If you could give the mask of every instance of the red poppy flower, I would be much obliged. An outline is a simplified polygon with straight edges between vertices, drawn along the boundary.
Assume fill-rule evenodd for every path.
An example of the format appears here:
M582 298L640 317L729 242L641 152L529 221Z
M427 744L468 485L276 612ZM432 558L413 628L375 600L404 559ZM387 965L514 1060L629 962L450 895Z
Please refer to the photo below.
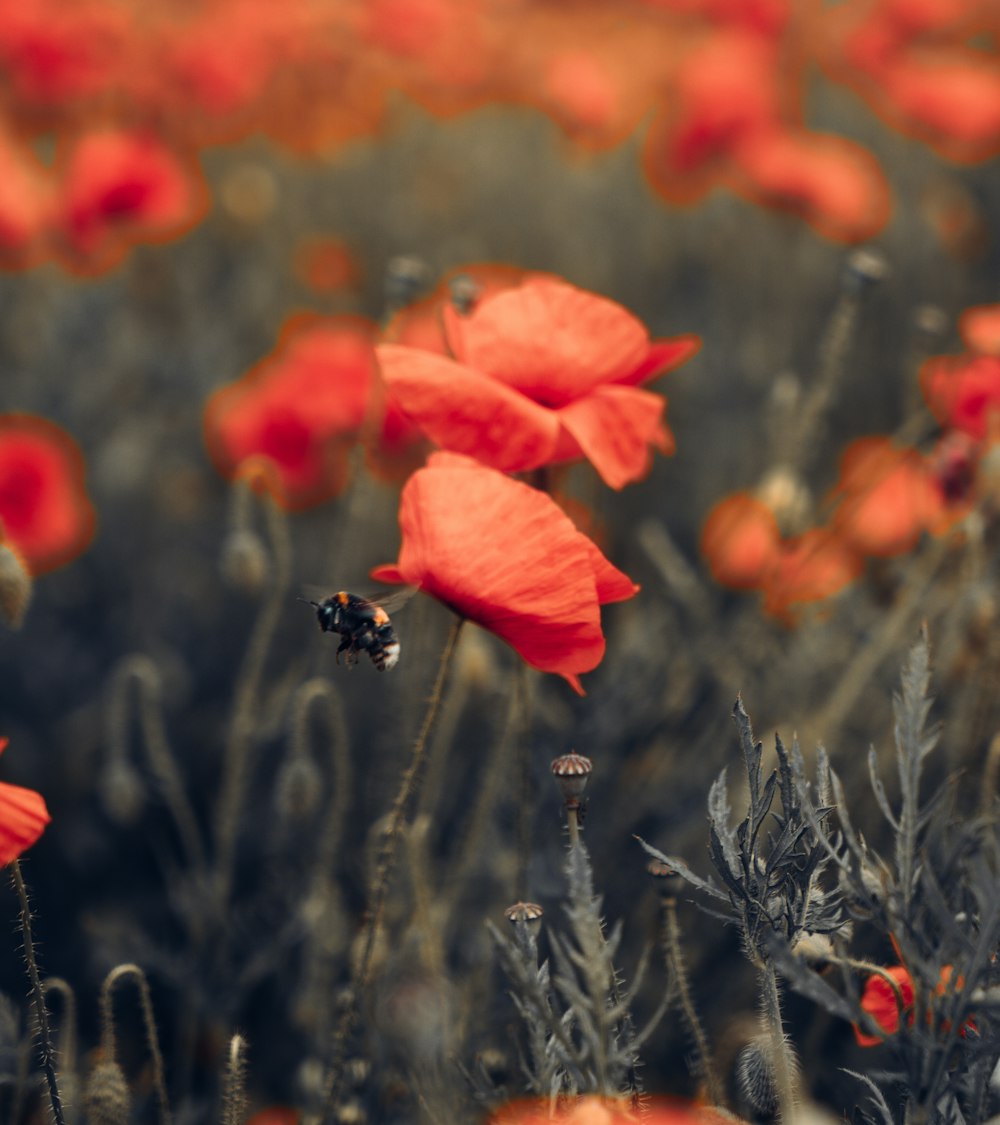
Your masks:
M892 966L883 971L895 982L896 988L881 974L873 973L867 978L861 1000L861 1008L872 1017L885 1034L881 1036L868 1034L855 1024L854 1031L858 1044L863 1047L876 1046L882 1043L885 1037L897 1033L900 1026L901 1013L908 1012L912 1023L912 1008L914 1000L914 988L909 972L902 966Z
M45 419L27 414L0 415L0 536L15 548L35 576L68 563L87 547L94 533L95 515L84 485L84 461L77 445L61 428Z
M358 440L372 410L372 391L376 372L373 346L374 326L360 318L347 316L323 319L308 315L289 320L273 353L239 379L216 391L207 402L204 418L204 434L211 457L221 473L231 480L245 460L259 455L275 466L280 483L279 501L289 509L302 509L328 500L346 486L349 448Z
M781 536L775 516L769 507L750 493L740 492L726 497L713 508L706 520L702 532L700 546L713 578L722 585L737 590L760 589L777 564L780 552Z
M594 669L603 657L605 646L600 619L600 605L627 599L639 588L609 562L547 495L466 458L435 453L409 480L402 493L399 517L403 540L397 564L378 567L371 576L379 581L416 585L468 620L474 621L506 641L530 666L562 675L582 695L578 674Z
M864 569L864 558L859 552L828 527L816 527L799 536L783 542L777 565L767 577L764 587L764 609L790 624L794 623L801 605L825 600L840 592L859 578Z
M980 354L973 353L954 356L933 356L921 366L920 379L924 396L933 414L945 426L957 429L978 441L984 440L989 430L990 416L1000 411L1000 355Z
M78 138L65 160L58 220L71 252L78 259L72 263L86 269L106 269L115 264L135 239L158 240L177 236L200 218L205 206L204 189L192 170L186 167L172 151L150 134L108 130L92 132Z
M5 866L17 858L38 839L51 819L42 796L31 789L0 782L0 866ZM0 754L7 747L9 739L0 737Z
M929 465L916 449L895 446L890 438L880 436L861 439L850 444L842 455L840 478L831 495L838 502L833 521L835 532L865 556L888 558L913 551L922 533L937 524L941 506L941 494L936 486Z
M971 351L1000 357L1000 303L968 308L960 315L959 328L963 341Z
M52 202L52 187L46 169L31 153L0 131L0 254L4 261L16 265L31 265L40 255L42 237L49 219Z
M869 1035L854 1024L855 1037L860 1046L866 1047L880 1045L886 1037L898 1033L902 1015L907 1013L910 1026L914 1023L914 1007L915 992L911 975L903 965L887 967L882 974L874 973L867 978L861 1000L861 1008L870 1015L884 1032L883 1036ZM964 977L958 976L952 984L954 972L952 965L946 965L941 968L938 982L934 989L934 995L944 998L949 992L960 991L964 986ZM975 1022L970 1018L962 1026L959 1033L964 1036L967 1029L975 1029ZM951 1025L947 1021L941 1021L940 1032L946 1035ZM929 1007L924 1015L929 1026L932 1021L932 1013ZM896 988L885 979L886 974L895 982Z
M295 273L306 286L318 293L328 293L357 286L361 278L361 266L355 255L342 241L331 237L315 236L301 241L295 249L294 260Z
M442 312L454 359L398 345L380 345L377 355L390 393L409 417L440 447L468 455L504 471L523 471L562 461L588 458L606 483L617 489L644 476L651 464L650 445L667 452L673 448L672 438L662 421L665 399L635 386L687 360L700 345L694 335L651 341L640 321L614 302L550 278L533 278L482 300L464 317L448 306Z
M606 1098L596 1095L585 1095L575 1098L563 1099L554 1107L550 1098L518 1100L501 1107L489 1118L487 1125L605 1125L632 1125L639 1120L650 1125L719 1125L726 1120L731 1120L728 1115L724 1117L711 1109L691 1103L667 1098L643 1098L641 1113L637 1113L630 1100Z

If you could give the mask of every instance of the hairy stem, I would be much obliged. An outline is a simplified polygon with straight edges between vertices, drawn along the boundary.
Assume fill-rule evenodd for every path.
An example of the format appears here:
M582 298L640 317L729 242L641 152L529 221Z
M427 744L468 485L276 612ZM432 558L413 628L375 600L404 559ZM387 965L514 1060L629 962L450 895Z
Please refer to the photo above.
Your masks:
M334 1034L333 1052L321 1120L331 1120L337 1097L341 1070L348 1039L357 1015L357 1008L360 998L370 985L375 941L382 924L388 887L408 809L418 786L427 754L429 737L440 709L448 676L452 665L463 620L455 618L443 651L423 722L414 744L410 762L401 779L400 785L388 815L388 823L377 858L368 914L365 922L363 951L354 978L354 998L345 1007Z
M15 858L10 866L11 879L18 898L23 938L23 947L30 985L31 996L36 1019L38 1047L49 1096L53 1119L56 1125L65 1125L65 1117L58 1085L55 1061L55 1054L52 1043L44 992L36 958L31 926L31 908L19 861Z

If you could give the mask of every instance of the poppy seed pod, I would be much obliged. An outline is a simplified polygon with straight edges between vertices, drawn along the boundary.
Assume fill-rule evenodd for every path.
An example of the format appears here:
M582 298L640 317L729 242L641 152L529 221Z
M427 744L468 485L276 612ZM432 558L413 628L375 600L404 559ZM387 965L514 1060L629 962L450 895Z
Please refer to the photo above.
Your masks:
M555 778L567 806L576 806L586 787L592 768L591 760L572 751L555 759L551 764L551 772Z
M531 924L538 923L543 915L543 908L538 904L526 902L518 902L505 909L505 917L513 924L520 922Z

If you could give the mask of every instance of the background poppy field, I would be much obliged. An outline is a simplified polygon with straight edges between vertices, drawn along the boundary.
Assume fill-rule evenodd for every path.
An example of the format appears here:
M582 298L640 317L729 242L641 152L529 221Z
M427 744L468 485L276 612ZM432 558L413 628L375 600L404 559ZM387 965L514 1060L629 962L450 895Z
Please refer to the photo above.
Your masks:
M867 776L873 745L893 800L893 696L905 656L926 625L942 743L923 768L961 817L993 817L1000 723L997 569L1000 246L1000 5L983 0L172 0L150 12L133 0L28 0L0 13L0 451L0 697L3 781L40 792L52 821L23 857L43 975L69 982L77 1011L49 992L71 1120L83 1120L81 1086L102 1057L101 981L118 964L137 963L148 977L175 1121L218 1120L231 1035L246 1036L246 1118L321 1120L339 1021L363 946L380 833L423 719L456 608L466 615L422 777L406 814L334 1121L476 1121L525 1095L516 1013L489 930L519 898L542 905L544 927L565 928L567 816L549 764L571 750L592 760L582 832L608 924L624 923L616 962L627 984L646 947L651 961L633 1006L642 1024L665 996L660 893L636 835L700 872L708 870L707 793L726 766L735 810L745 802L732 706L740 696L771 761L774 730L808 758L823 743L869 844L892 852ZM561 434L563 457L517 461L503 428L448 446L446 430L464 409L410 385L409 347L492 373L472 334L491 301L552 283L615 302L648 333L650 354L612 380L667 399L662 431L602 433L629 450L619 477ZM531 500L584 570L591 654L598 610L607 650L574 663L524 650L494 578L502 555L482 517L448 527L448 575L426 575L404 537L447 500L428 483L478 448L486 471L548 494ZM693 994L735 1114L733 1065L757 1025L756 986L737 937L682 895L677 908ZM800 1056L803 1094L840 1117L865 1099L843 1072L882 1065L844 1020L789 992L784 1017ZM0 1118L40 1122L47 1111L28 1042L17 898L9 892L0 1002ZM307 603L343 589L374 596L399 579L424 587L390 615L402 649L397 667L347 666ZM705 1096L676 1004L641 1048L645 1090L688 1100ZM117 1051L135 1102L127 1121L160 1120L139 1004L119 985ZM899 963L889 935L857 925L857 950L879 966ZM561 612L573 599L527 571L517 577ZM529 409L556 412L566 404L538 394Z

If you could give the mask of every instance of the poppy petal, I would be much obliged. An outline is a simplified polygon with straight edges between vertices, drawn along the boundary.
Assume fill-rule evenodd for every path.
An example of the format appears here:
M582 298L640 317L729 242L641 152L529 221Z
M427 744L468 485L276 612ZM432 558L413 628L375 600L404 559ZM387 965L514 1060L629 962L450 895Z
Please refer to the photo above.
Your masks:
M670 371L688 360L700 350L702 341L696 334L685 334L679 336L655 340L651 342L647 356L637 367L626 376L615 381L620 385L638 386Z
M610 487L618 489L645 476L651 465L650 444L666 453L673 452L673 437L661 422L666 400L661 396L637 388L615 384L596 388L587 396L560 408L558 412L559 420Z
M538 402L556 406L571 402L601 384L625 379L646 359L649 349L648 333L640 321L620 305L608 299L549 278L533 278L516 288L504 290L481 301L469 316L461 317L452 308L444 311L447 336L459 360L496 378Z
M383 582L398 579L419 586L464 617L494 632L534 667L562 675L579 691L578 673L592 670L602 658L606 644L601 630L599 606L602 600L621 600L637 590L602 555L547 495L473 462L435 454L427 467L414 474L403 490L399 516L403 540L397 567L379 567L372 575Z
M38 839L51 819L41 795L31 789L0 782L0 866L6 866L19 856Z
M552 459L559 433L558 415L488 376L443 356L399 345L380 345L376 350L384 380L395 403L440 447L473 457L483 463L505 471L524 471L544 465Z

